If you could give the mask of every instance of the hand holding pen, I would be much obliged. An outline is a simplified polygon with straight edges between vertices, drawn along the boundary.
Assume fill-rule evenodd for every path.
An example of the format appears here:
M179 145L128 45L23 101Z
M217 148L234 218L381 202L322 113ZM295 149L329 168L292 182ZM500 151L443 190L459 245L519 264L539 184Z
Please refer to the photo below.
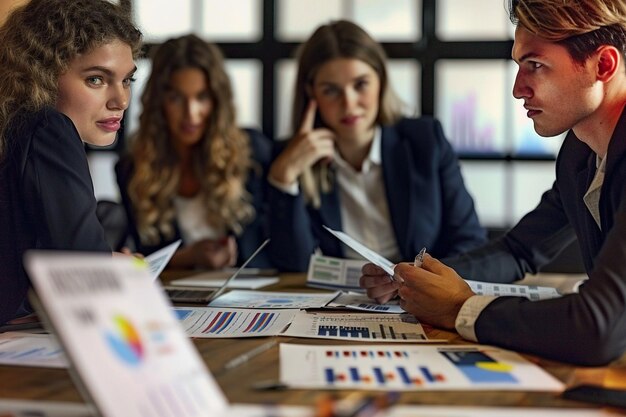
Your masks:
M421 267L423 263L424 257L426 253L426 247L423 247L417 255L415 256L414 261L414 266L417 267Z

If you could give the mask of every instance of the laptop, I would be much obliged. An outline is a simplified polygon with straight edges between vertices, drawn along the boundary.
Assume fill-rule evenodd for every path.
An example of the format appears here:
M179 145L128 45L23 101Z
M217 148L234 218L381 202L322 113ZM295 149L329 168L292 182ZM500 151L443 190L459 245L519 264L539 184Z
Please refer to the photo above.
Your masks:
M269 243L270 239L266 239L246 260L232 275L225 280L221 286L214 290L213 289L207 290L190 287L185 288L181 287L165 287L164 289L171 301L176 302L203 303L207 304L221 295L227 289L229 284L241 273L255 256Z

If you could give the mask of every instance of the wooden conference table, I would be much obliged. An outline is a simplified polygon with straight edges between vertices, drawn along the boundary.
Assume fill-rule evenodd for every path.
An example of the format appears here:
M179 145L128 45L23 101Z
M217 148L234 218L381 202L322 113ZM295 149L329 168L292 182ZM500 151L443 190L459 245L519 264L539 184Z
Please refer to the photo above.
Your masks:
M279 371L278 346L274 347L240 366L226 372L221 369L227 361L267 341L267 337L243 339L194 339L195 345L231 403L275 403L295 405L314 405L322 391L316 390L255 390L251 385L262 380L277 380ZM561 399L558 393L511 391L433 391L429 392L403 392L400 397L399 403L429 405L504 406L590 408L595 407L590 404ZM79 402L83 401L66 370L20 367L0 366L0 398ZM626 389L626 356L606 367L589 368L579 367L542 359L529 355L523 355L569 386L588 383ZM279 283L264 289L275 291L321 291L305 287L305 276L301 274L283 274ZM446 339L451 343L468 344L455 333L426 327L429 338ZM349 341L340 341L279 337L279 342L306 344L349 344ZM164 282L183 275L189 276L188 272L166 272ZM335 391L339 397L348 395L350 390Z

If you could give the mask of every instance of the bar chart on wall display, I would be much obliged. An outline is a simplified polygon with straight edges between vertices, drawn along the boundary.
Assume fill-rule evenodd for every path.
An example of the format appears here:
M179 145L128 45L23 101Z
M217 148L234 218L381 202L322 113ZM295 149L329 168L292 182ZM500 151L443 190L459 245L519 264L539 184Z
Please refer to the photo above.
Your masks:
M351 340L364 340L372 342L405 342L409 343L434 341L427 338L423 328L411 314L384 314L354 313L350 314L332 313L309 313L302 311L295 315L292 322L283 335L295 337L321 338Z
M288 310L235 309L221 308L195 307L175 307L174 310L188 336L202 338L254 337L279 335L291 321L298 310Z
M280 381L293 388L408 390L508 390L561 391L564 385L539 367L529 362L516 353L487 346L371 345L335 345L323 346L280 344Z

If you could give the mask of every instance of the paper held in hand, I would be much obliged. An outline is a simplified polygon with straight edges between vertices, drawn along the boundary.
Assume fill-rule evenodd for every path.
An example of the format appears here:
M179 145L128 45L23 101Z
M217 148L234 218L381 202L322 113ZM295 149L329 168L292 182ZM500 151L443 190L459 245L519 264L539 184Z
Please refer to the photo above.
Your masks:
M382 268L389 276L393 278L395 264L393 263L376 252L370 249L343 232L334 230L324 225L325 229L362 256L369 261Z

